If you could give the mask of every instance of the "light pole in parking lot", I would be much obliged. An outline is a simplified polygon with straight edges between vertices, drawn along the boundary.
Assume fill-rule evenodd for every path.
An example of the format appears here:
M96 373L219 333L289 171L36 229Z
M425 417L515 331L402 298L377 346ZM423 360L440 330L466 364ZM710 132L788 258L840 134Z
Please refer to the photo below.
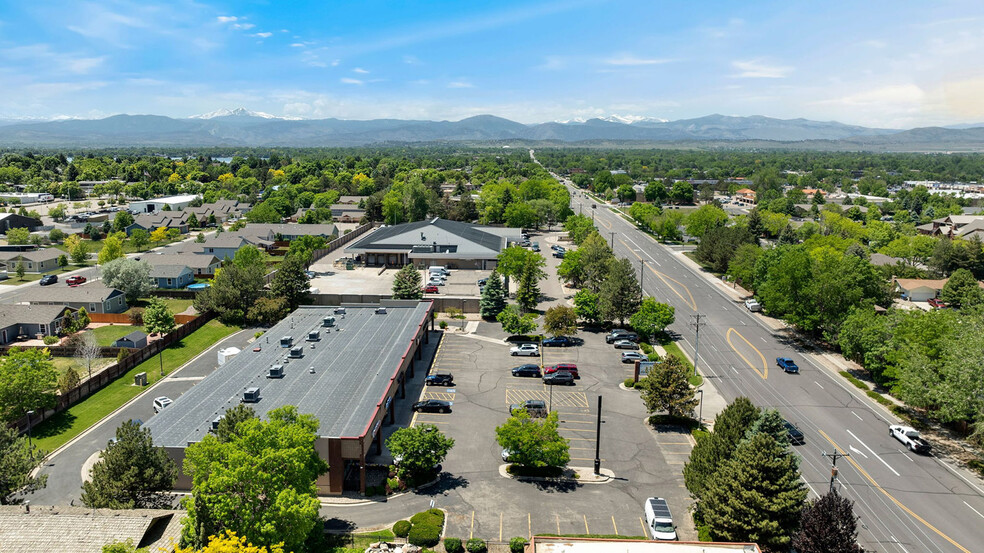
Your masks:
M696 393L700 394L699 407L699 414L698 419L699 425L702 425L702 413L703 395L704 391L701 389L697 389Z
M598 403L596 429L596 449L594 461L594 474L597 475L600 473L600 440L602 404L602 396L598 394Z

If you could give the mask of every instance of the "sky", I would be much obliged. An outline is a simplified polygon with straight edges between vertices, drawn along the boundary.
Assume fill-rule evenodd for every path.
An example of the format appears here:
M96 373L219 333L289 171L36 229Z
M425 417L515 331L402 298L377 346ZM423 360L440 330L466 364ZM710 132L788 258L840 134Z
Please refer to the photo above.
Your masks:
M489 113L527 124L620 115L677 120L714 114L812 119L887 128L978 123L984 120L984 1L765 1L563 0L559 1L321 0L212 2L183 0L25 1L0 0L0 118L98 118L120 113L185 117L237 106L278 116L305 118L454 120Z

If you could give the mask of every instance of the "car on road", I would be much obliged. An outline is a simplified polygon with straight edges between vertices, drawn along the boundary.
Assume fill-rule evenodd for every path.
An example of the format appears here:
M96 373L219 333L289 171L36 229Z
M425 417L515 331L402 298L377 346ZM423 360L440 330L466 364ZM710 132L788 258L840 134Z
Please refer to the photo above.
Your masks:
M799 373L799 368L796 364L791 358L785 357L778 357L776 360L777 366L783 370L787 373L791 373L795 374Z
M540 356L539 347L535 344L530 343L526 343L510 348L510 355L515 356Z
M638 350L639 346L635 342L625 339L617 340L613 343L614 348L621 349Z
M890 435L905 445L911 451L916 453L929 454L931 450L931 445L921 437L920 433L912 427L900 425L891 425L889 428Z
M574 342L570 337L564 336L557 336L545 339L541 343L545 347L568 347L574 345Z
M559 372L569 372L575 379L579 379L578 366L573 363L558 363L558 364L546 367L544 370L544 374L553 374Z
M515 377L535 377L539 378L541 375L540 367L535 364L524 364L511 369L511 374Z
M155 413L158 413L165 408L171 405L173 402L171 399L165 396L161 396L153 399L153 409Z
M621 363L633 363L636 361L645 361L649 358L644 354L637 351L627 351L621 353Z
M450 413L452 404L451 402L443 400L431 399L419 401L412 405L412 411L417 412L446 413Z
M606 343L611 344L618 340L627 340L635 342L639 340L638 334L623 329L615 329L605 336Z
M930 306L936 309L943 309L948 307L946 303L936 298L930 298L927 302Z
M49 274L43 276L40 280L39 284L42 286L49 285L57 283L58 279L57 275Z
M87 279L84 277L79 275L75 275L67 278L65 283L70 286L77 286L81 284L86 282Z
M783 423L788 435L790 443L794 445L801 445L805 443L805 438L801 430L794 424L784 419Z
M543 383L549 385L573 385L575 384L573 375L567 371L557 371L550 374L545 374L542 378Z
M748 298L750 299L746 299L744 303L746 308L751 312L761 312L762 308L761 304L753 298Z
M428 375L425 379L425 385L431 386L436 385L448 386L453 385L453 376L450 372L444 371L438 371Z
M435 285L428 285L423 288L423 293L430 293L434 294L439 293L439 288Z

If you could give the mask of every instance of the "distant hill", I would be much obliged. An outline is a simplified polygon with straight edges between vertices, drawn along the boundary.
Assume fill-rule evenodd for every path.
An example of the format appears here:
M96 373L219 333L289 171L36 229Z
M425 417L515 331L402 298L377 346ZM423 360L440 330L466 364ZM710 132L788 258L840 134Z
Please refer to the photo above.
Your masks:
M669 121L633 116L612 116L581 121L551 122L528 125L490 115L480 115L457 121L437 121L392 119L360 120L324 119L308 120L284 118L239 108L180 119L150 115L119 115L93 120L76 119L45 122L0 120L0 146L93 147L158 146L275 146L310 147L355 146L382 143L432 143L436 142L501 143L601 144L660 145L686 144L690 147L751 147L905 151L984 151L984 127L914 129L903 131L871 128L803 119L784 120L761 116L737 117L715 114L693 119Z

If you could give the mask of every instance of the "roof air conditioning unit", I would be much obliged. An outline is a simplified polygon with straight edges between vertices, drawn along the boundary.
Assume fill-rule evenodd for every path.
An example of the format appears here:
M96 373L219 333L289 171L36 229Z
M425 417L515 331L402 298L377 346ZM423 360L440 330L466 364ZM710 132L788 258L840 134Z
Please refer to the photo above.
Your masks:
M289 357L292 358L302 358L304 354L303 352L303 348L301 347L291 347Z
M338 307L334 309L334 314L339 315L345 315L346 313L346 308L344 307Z
M250 387L245 390L243 394L242 403L257 403L260 398L260 389L257 387Z
M387 312L385 307L378 307L375 311L376 314L386 314Z
M293 342L293 338L290 336L285 336L281 338L280 343L280 347L285 348L289 348L292 346Z
M223 417L219 416L217 417L211 421L211 431L215 432L216 430L217 432L220 422Z
M278 379L284 377L284 369L283 365L273 365L269 370L267 377L269 379Z
M323 318L323 327L330 327L328 328L335 326L335 321L336 321L335 317L329 316Z
M320 331L315 330L308 333L307 341L313 342L321 340L320 339Z

